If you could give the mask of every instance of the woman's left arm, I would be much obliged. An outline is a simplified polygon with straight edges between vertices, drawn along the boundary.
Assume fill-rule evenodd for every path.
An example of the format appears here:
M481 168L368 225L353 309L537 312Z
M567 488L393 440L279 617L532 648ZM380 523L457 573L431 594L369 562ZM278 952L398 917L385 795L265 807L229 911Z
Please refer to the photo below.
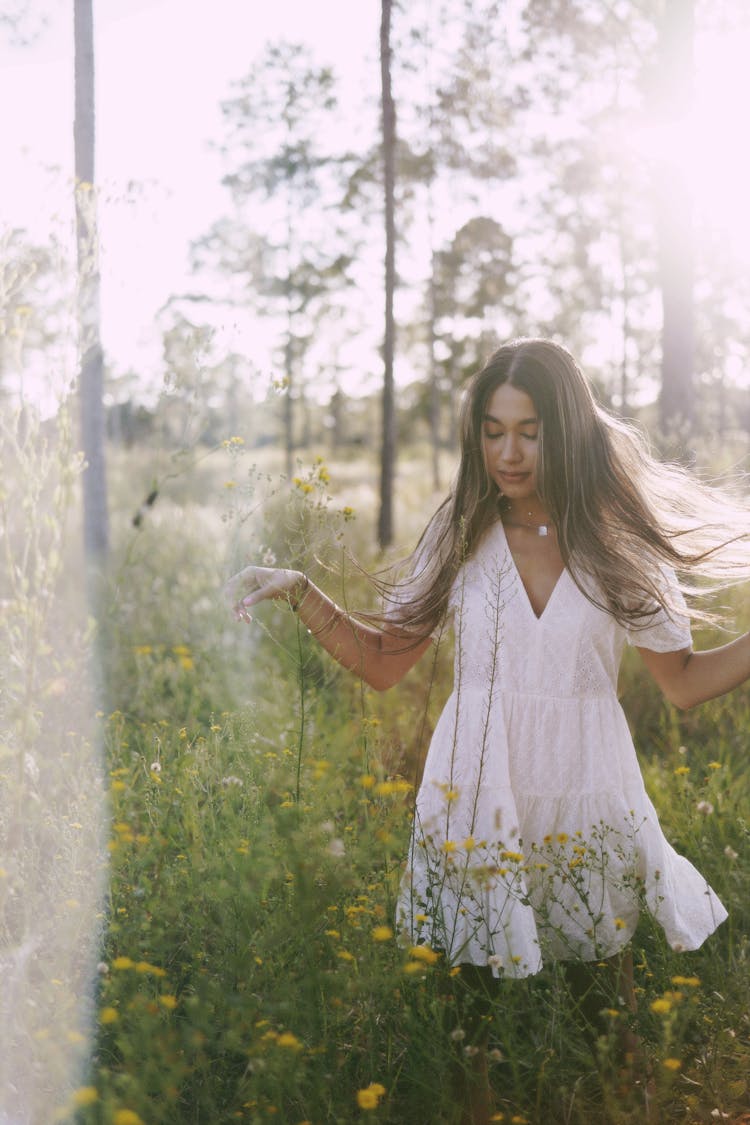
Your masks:
M638 650L648 670L668 700L680 709L687 709L729 692L750 679L750 633L746 633L735 640L723 646L704 651L694 652L689 647L679 651L662 653L639 647Z

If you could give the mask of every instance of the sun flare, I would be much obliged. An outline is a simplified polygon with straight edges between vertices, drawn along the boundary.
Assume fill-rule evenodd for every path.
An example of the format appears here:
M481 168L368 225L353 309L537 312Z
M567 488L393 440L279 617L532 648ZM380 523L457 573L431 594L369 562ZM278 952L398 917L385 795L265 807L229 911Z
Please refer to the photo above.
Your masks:
M729 30L697 32L695 42L695 74L692 104L685 105L683 114L677 120L643 119L623 138L626 150L668 167L688 186L691 194L696 233L705 246L719 245L738 261L750 263L750 154L746 142L746 108L750 101L750 29L750 25Z

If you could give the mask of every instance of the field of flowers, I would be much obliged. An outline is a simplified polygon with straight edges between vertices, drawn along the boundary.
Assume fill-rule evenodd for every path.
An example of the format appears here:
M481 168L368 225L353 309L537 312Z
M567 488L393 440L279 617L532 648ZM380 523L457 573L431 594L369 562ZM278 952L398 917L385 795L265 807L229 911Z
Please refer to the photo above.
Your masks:
M654 1122L737 1121L750 1106L750 866L750 705L747 690L682 716L663 704L633 658L623 670L622 698L637 735L646 780L669 840L701 869L730 911L729 919L700 951L674 953L645 919L633 943L640 1011L632 1018L614 994L593 1021L572 1000L569 981L560 965L524 981L502 983L496 1002L479 1016L466 985L429 946L403 947L394 932L394 909L422 756L450 679L450 652L425 657L401 686L378 696L333 665L283 604L262 606L249 626L234 622L220 596L223 579L247 561L302 566L341 603L373 606L369 584L348 560L348 550L368 566L380 565L369 547L374 501L362 464L312 462L289 487L250 460L238 439L166 484L135 527L131 517L161 471L153 462L115 466L115 559L99 647L108 699L100 719L108 802L107 886L96 989L94 1046L89 1068L56 1119L86 1125L216 1125L237 1121L297 1125L369 1121L397 1125L459 1122L459 1075L470 1072L479 1037L489 1031L488 1057L498 1123L638 1124L646 1119L642 1092L629 1079L618 1056L619 1028L629 1019L643 1040L654 1074ZM418 459L402 466L399 516L404 548L410 548L431 503ZM561 863L573 863L575 841L553 841Z

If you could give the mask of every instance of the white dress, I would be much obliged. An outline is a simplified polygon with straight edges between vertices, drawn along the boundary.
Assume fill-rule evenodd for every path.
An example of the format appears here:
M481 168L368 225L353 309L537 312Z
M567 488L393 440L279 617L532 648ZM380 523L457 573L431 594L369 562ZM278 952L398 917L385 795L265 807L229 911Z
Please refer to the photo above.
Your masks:
M497 520L460 571L450 595L455 635L454 687L434 731L415 808L414 829L397 908L397 922L403 941L442 950L449 962L490 965L494 974L517 978L538 972L546 958L596 960L618 952L633 935L641 908L648 910L662 926L673 949L695 949L727 917L725 909L699 872L667 843L645 790L630 732L617 697L618 666L626 641L656 651L679 651L690 643L689 621L658 611L645 628L626 630L584 596L565 569L540 617L535 615L511 555L502 522Z

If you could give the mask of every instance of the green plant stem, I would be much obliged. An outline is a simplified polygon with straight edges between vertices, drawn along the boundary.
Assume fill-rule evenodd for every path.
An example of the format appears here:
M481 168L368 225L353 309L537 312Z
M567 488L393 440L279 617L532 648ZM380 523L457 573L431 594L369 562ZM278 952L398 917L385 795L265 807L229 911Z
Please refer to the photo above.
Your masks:
M305 704L304 666L302 640L302 625L297 618L298 673L299 696L300 702L300 716L298 740L296 774L295 800L299 805L300 797L301 771L306 715Z

